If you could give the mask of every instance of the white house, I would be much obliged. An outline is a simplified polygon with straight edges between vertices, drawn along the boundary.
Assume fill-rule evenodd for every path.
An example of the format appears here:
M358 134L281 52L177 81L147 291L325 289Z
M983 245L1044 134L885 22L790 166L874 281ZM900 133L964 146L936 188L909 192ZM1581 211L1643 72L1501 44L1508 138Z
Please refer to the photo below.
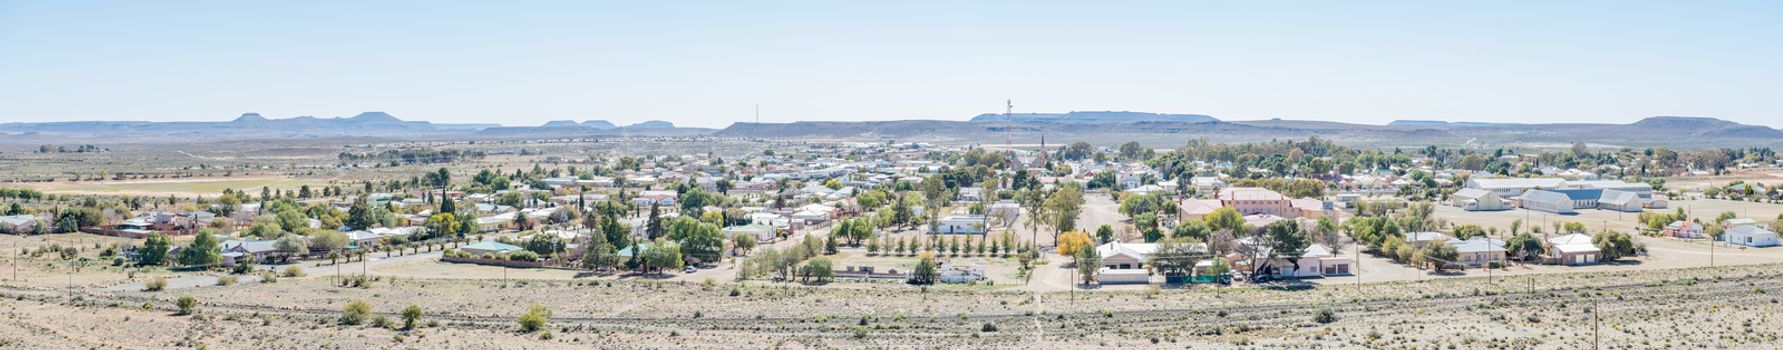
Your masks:
M1096 248L1098 255L1103 257L1103 266L1097 270L1097 279L1100 284L1149 283L1151 272L1145 267L1150 255L1156 251L1157 245L1150 243L1125 243L1116 241L1101 245Z
M985 234L989 226L989 221L987 217L978 215L968 215L964 216L950 216L942 218L937 225L935 229L935 233L954 234L972 234L976 235Z
M1598 262L1601 258L1601 251L1592 241L1591 236L1575 233L1568 235L1547 239L1551 249L1547 252L1549 263L1572 265L1593 264Z
M1352 261L1336 255L1322 245L1314 244L1307 247L1302 255L1296 258L1289 258L1285 257L1272 260L1268 262L1268 270L1264 273L1286 277L1317 277L1335 275L1347 275L1352 273Z
M0 216L0 232L9 233L29 233L35 230L36 226L40 224L34 215L22 215Z
M1457 259L1453 263L1470 267L1486 266L1491 261L1504 261L1506 256L1505 241L1481 236L1465 240L1453 239L1446 242L1455 247L1458 254Z
M1776 233L1759 227L1754 225L1743 225L1727 229L1723 236L1728 243L1733 244L1751 247L1770 247L1779 245L1779 238Z
M1481 189L1467 188L1455 191L1450 197L1450 205L1469 211L1488 211L1507 210L1511 208L1501 196L1494 192Z
M759 242L770 242L776 238L774 227L760 223L747 225L726 227L722 231L726 239L739 235L748 235L753 237Z
M1535 190L1531 189L1524 192L1519 198L1519 205L1525 209L1541 211L1565 215L1576 214L1575 208L1575 204L1572 198L1565 194L1544 190Z

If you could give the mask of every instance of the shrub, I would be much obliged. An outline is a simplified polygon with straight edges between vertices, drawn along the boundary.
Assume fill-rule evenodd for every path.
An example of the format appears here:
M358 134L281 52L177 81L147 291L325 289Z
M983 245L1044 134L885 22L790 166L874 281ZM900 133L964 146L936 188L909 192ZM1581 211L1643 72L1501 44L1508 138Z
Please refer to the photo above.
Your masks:
M267 272L262 272L260 275L261 279L260 280L261 283L277 283L278 279L278 274L269 271Z
M340 325L361 325L371 316L372 308L370 304L362 300L355 300L350 302L343 308L342 315L339 321Z
M145 291L154 292L161 291L165 289L167 283L165 277L156 276L145 283Z
M1318 323L1325 324L1333 323L1338 320L1338 318L1333 310L1328 308L1319 309L1313 320Z
M549 321L551 315L551 311L542 305L536 303L529 305L529 311L518 317L517 322L523 331L528 333L535 332L546 327Z
M422 309L416 305L411 305L403 309L402 316L404 323L404 329L414 329L416 325L422 316Z
M250 262L242 262L244 263L237 264L233 266L231 272L234 274L244 274L251 273L254 269L254 265Z
M300 265L290 265L284 269L282 277L304 277L305 273Z
M986 322L981 327L981 332L998 332L998 327L992 323Z
M176 305L178 308L178 315L191 315L197 313L197 302L195 298L191 296L182 296L176 300Z
M237 277L233 276L219 276L215 285L220 286L227 286L234 285L237 281Z
M380 314L372 316L371 325L378 328L390 328L391 324L389 319L383 315Z
M539 256L537 253L529 251L518 251L508 255L508 259L512 261L533 262L538 260Z

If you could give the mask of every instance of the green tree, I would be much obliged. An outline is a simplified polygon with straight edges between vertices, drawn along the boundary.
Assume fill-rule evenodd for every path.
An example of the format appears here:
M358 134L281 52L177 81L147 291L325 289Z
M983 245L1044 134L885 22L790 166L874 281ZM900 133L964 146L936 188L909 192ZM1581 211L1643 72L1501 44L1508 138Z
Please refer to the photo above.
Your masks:
M1168 276L1187 276L1192 272L1195 264L1200 260L1208 256L1204 250L1196 249L1196 245L1201 241L1190 237L1174 237L1159 241L1154 252L1150 255L1148 263L1159 273Z
M171 249L172 243L168 237L159 233L150 233L145 242L138 252L136 264L141 265L159 265L166 260L167 252Z
M1075 224L1078 217L1081 212L1084 201L1082 190L1075 183L1066 182L1057 190L1047 197L1045 205L1051 218L1050 223L1056 235L1063 232L1075 230Z
M1097 270L1102 267L1102 258L1093 246L1086 246L1080 248L1074 256L1075 269L1084 285L1088 285L1094 282L1095 275Z
M595 270L604 270L614 268L619 262L619 258L616 254L614 246L608 242L605 235L596 233L598 234L591 234L585 244L584 255L581 264L584 269Z
M1202 218L1209 230L1218 231L1239 232L1245 224L1244 217L1231 207L1222 207Z
M1209 234L1209 229L1205 223L1199 220L1185 220L1177 225L1172 231L1171 238L1191 238L1200 241L1207 241Z
M646 272L657 271L664 269L671 269L683 266L683 260L681 248L679 244L664 238L660 238L653 243L651 248L642 252L640 259L644 266Z
M1435 271L1440 272L1456 261L1459 255L1455 247L1445 242L1431 242L1424 247L1418 254L1415 260L1420 260L1429 263ZM1411 248L1408 244L1405 248Z
M724 240L720 229L715 225L686 217L677 217L670 227L669 239L674 240L678 243L684 255L689 258L697 259L702 262L714 262L719 260L722 254Z
M1545 252L1545 246L1541 240L1528 233L1517 233L1506 242L1507 255L1514 256L1522 260L1527 260L1539 256Z
M911 276L909 282L911 284L925 285L935 283L938 276L938 268L936 260L933 254L927 252L918 254L918 262L912 270Z
M181 250L178 259L181 265L196 267L213 267L221 263L221 254L219 243L213 234L207 230L198 233L189 245Z
M1113 235L1114 233L1112 227L1109 225L1105 224L1098 227L1096 231L1096 236L1098 240L1098 243L1107 243L1113 240Z
M1291 263L1295 271L1299 269L1299 259L1311 244L1311 240L1305 233L1300 230L1300 226L1297 222L1290 220L1282 220L1271 223L1265 227L1265 233L1261 238L1265 246L1269 247L1267 256L1267 260L1284 259Z
M377 221L373 216L367 198L363 196L359 196L353 203L349 209L346 226L359 230L365 230L371 228Z
M813 282L822 283L827 282L834 277L833 265L829 259L821 257L814 258L807 262L804 270L807 278L816 280Z
M1600 249L1604 261L1613 261L1624 257L1631 256L1637 253L1636 249L1631 236L1623 232L1609 231L1605 231L1597 234L1592 237L1593 244Z

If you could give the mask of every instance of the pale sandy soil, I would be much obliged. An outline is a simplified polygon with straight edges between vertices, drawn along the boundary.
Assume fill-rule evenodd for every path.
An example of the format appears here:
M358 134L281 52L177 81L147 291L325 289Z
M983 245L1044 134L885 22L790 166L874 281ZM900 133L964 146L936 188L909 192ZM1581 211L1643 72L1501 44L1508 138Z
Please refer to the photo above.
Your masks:
M1304 290L1236 289L1218 290L1108 291L1093 293L929 290L895 285L822 288L762 284L701 286L696 283L523 281L503 287L500 281L404 279L379 281L367 289L329 287L325 278L285 279L273 284L251 284L162 292L74 293L26 288L1 288L0 347L45 348L188 348L202 343L211 348L662 348L1102 348L1125 347L1156 348L1466 348L1573 349L1590 347L1594 330L1603 348L1768 348L1779 343L1771 329L1783 326L1776 294L1783 283L1777 264L1726 268L1538 275L1515 283L1468 278L1321 287ZM410 332L331 324L342 304L355 299L369 301L377 312L392 315L404 305L419 305L438 326ZM517 331L512 318L532 302L554 310L550 340ZM200 316L173 316L173 299L188 294L201 301ZM1338 320L1326 325L1311 321L1317 309L1332 309Z

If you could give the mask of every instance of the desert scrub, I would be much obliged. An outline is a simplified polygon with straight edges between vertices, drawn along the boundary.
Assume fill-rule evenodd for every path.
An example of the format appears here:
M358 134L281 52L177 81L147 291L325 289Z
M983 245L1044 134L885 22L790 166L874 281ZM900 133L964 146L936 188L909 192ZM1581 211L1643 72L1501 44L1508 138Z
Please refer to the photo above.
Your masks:
M191 296L182 296L176 300L176 305L178 309L177 314L180 315L192 315L197 313L197 300Z
M301 277L305 276L305 273L301 267L297 265L290 265L284 269L282 277Z
M522 331L528 333L535 332L546 327L552 312L542 304L534 303L529 306L528 311L517 318L517 322L521 328Z
M342 315L339 320L339 324L344 325L361 325L371 316L372 308L370 304L362 300L355 300L350 302L343 308Z
M144 291L155 292L161 291L165 289L167 284L165 277L157 276L144 283L145 285Z
M237 283L237 277L233 276L219 276L215 285L220 286L228 286L233 285Z

